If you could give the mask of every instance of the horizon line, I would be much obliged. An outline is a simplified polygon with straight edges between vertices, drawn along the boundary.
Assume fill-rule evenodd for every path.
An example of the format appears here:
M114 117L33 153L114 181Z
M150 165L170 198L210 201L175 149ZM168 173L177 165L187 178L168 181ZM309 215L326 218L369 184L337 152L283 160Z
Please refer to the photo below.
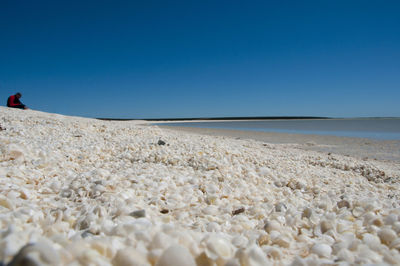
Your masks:
M201 120L211 120L209 121L218 120L276 120L294 120L299 119L303 120L312 119L388 119L393 118L395 119L400 117L351 117L347 118L341 117L335 117L313 116L230 116L226 117L197 117L175 118L94 118L99 120L114 121L129 121L133 120L156 121L185 121L190 120L194 121Z

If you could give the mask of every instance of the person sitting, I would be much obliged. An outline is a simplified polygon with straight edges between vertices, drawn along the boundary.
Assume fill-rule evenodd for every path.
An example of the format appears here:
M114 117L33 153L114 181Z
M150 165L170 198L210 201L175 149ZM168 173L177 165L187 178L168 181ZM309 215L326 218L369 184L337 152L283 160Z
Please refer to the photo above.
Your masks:
M24 104L23 105L19 99L22 97L22 94L18 92L14 95L11 95L8 99L7 103L7 107L17 108L22 109L28 109Z

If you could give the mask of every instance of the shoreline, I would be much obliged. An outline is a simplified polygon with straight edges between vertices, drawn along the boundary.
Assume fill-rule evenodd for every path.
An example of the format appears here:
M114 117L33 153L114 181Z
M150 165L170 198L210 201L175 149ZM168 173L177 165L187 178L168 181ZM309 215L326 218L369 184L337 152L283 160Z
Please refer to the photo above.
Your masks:
M178 118L143 118L139 119L123 118L95 118L95 119L107 121L126 121L139 120L143 120L151 122L162 122L160 123L167 122L200 122L207 121L211 122L222 121L243 121L266 120L302 120L325 119L336 119L330 117L308 116L256 116L244 117L236 116L234 117L200 117Z
M220 136L238 139L249 139L272 144L283 144L292 145L293 147L309 151L318 151L326 154L331 153L354 157L358 159L370 159L400 163L400 140L377 140L364 138L342 137L328 135L298 134L270 132L254 131L225 129L190 127L171 126L166 125L156 125L162 128L172 130L181 131L194 134L199 134L213 136Z

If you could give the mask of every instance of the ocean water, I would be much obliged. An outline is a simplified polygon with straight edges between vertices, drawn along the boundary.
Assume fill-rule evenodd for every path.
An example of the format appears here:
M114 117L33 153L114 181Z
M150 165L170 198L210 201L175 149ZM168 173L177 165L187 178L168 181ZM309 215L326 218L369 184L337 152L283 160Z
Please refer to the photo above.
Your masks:
M372 118L368 119L343 119L289 120L258 120L246 121L198 122L176 123L167 123L171 126L194 127L205 128L228 129L253 131L274 132L300 134L308 134L327 135L349 137L368 138L382 140L400 140L400 118Z

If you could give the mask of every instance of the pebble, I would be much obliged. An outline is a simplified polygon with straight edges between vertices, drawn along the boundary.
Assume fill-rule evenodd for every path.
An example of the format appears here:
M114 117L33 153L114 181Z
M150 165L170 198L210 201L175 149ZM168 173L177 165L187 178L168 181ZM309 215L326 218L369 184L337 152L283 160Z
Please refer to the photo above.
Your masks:
M28 244L21 248L8 265L11 266L24 266L45 265L57 265L60 263L60 259L57 251L56 251L49 245L43 242Z
M238 209L237 209L232 212L232 215L236 215L244 212L245 210L245 208L243 207Z
M139 210L131 212L130 215L136 218L138 218L145 217L146 215L146 214L145 210L141 209L143 210Z
M167 143L165 141L161 140L159 140L157 144L160 145L164 145Z

